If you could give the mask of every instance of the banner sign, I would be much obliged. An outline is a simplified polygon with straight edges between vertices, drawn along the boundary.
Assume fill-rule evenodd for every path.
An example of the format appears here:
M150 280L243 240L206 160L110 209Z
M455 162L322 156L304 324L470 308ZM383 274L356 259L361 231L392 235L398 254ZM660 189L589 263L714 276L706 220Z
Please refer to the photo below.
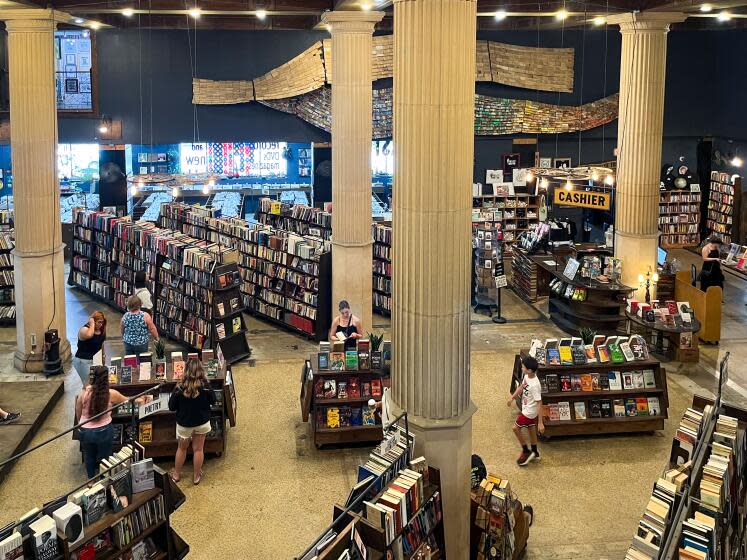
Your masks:
M573 190L568 191L563 188L556 188L554 194L554 203L559 205L570 206L602 210L609 210L611 205L611 194L607 193Z

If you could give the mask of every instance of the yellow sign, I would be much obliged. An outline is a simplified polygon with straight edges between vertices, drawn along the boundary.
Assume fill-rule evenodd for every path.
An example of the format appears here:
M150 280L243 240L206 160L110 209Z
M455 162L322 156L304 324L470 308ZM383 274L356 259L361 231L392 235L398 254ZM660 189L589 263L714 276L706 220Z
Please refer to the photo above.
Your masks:
M273 201L271 204L270 214L280 215L281 213L282 206L281 202L277 201Z
M611 203L611 197L610 193L606 193L574 190L569 191L562 188L556 188L554 194L554 203L559 205L570 206L603 210L609 210Z

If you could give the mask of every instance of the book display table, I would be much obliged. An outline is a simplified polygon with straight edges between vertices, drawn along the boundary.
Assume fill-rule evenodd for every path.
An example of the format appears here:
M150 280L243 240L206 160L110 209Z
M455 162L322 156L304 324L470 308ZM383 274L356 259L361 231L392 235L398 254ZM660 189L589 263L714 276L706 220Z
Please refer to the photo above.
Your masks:
M627 333L631 334L631 330L642 331L648 342L652 344L651 348L653 352L681 362L699 362L699 351L697 334L702 326L696 317L692 314L690 326L669 326L661 321L648 322L636 314L626 311L625 316L627 320Z
M614 363L594 363L582 365L540 365L537 373L542 387L542 411L545 428L544 437L591 434L649 432L663 429L668 407L668 395L666 373L657 360L648 359ZM523 350L515 358L510 389L512 393L521 381L521 357L529 351Z

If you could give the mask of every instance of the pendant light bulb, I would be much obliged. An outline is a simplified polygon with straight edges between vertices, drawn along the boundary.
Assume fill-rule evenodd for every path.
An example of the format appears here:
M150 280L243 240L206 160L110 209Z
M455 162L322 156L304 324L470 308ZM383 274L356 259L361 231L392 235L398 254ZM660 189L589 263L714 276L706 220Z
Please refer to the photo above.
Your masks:
M531 170L527 172L526 177L525 177L528 182L534 181L534 174Z
M134 10L131 8L126 8L122 10L122 15L129 18L130 16L131 18L134 14Z
M556 13L555 18L560 21L566 20L568 16L568 12L564 9L561 9Z
M190 10L189 11L189 15L194 19L199 19L201 15L201 10L196 7Z
M260 20L265 20L267 16L267 12L264 10L257 10L255 13L256 17Z
M505 10L499 10L495 12L494 17L495 21L502 21L507 18L507 14Z
M179 195L179 190L177 186L173 186L175 187L172 187L171 194L173 198L177 198Z
M605 184L609 186L613 186L615 181L613 175L609 174L605 179Z
M712 11L712 5L707 3L705 3L700 6L700 11L706 13L707 13Z
M718 21L724 22L729 21L733 18L732 17L730 13L726 11L723 11L719 13L717 17Z
M741 167L743 163L742 159L739 157L735 155L731 160L730 162L732 166L737 167Z
M573 186L570 180L567 180L564 187L566 189L564 190L571 191L573 187Z
M594 182L598 182L599 180L599 174L595 171L593 171L591 175L591 180Z
M215 186L215 179L211 178L208 182L208 184L211 188Z
M131 187L131 194L132 196L136 196L138 193L138 188L137 184L133 184Z
M548 188L549 184L549 182L547 178L543 178L540 182L540 186L541 188L546 190Z
M210 192L210 188L208 184L204 184L202 188L202 193L206 195L208 195Z
M596 26L601 26L605 24L606 22L605 18L601 16L598 16L593 19L593 24Z

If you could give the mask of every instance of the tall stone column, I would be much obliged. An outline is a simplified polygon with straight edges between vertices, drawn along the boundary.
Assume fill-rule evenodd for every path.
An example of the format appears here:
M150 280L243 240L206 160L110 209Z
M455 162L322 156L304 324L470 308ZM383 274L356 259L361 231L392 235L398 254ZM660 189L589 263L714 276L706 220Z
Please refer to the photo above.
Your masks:
M393 201L392 395L394 410L406 409L419 452L441 471L447 559L460 560L469 558L469 487L472 434L471 418L476 409L470 398L470 312L471 192L474 143L474 109L476 30L476 0L394 0L394 143L396 168Z
M638 288L638 274L655 271L658 241L659 190L662 152L663 116L666 70L667 34L671 23L684 21L685 17L683 13L645 12L620 14L609 18L609 24L619 24L622 36L618 133L618 157L615 240L616 256L622 259L622 281L627 285Z
M58 21L68 21L69 16L51 10L0 10L0 19L5 21L8 34L9 80L12 166L14 178L15 264L15 290L17 317L17 347L14 358L16 367L23 371L41 371L44 334L50 328L58 330L61 339L60 352L63 361L69 358L70 346L66 336L65 283L60 211L60 198L56 157L58 136L57 125L54 56L54 32ZM36 348L32 349L32 336L36 337Z
M333 316L340 300L348 300L354 314L360 317L364 330L372 331L372 275L371 152L372 130L372 70L371 66L372 36L375 24L383 18L383 12L337 11L323 13L322 21L330 26L332 38L332 208Z

